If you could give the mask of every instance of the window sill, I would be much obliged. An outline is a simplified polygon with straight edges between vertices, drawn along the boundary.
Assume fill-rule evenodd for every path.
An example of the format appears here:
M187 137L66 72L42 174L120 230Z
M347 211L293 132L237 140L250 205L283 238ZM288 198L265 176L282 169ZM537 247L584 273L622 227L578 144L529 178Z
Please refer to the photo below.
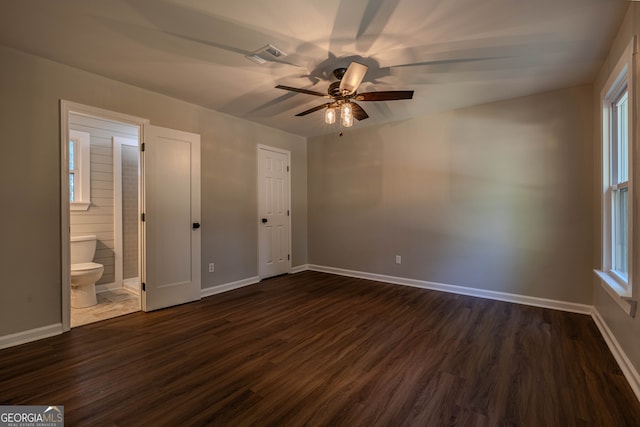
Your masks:
M70 210L73 211L86 211L88 210L91 203L89 202L71 202L70 205Z
M594 270L594 273L599 277L601 286L623 310L631 317L635 317L635 313L637 304L636 300L632 299L631 290L628 290L616 281L611 275L606 272L598 270Z

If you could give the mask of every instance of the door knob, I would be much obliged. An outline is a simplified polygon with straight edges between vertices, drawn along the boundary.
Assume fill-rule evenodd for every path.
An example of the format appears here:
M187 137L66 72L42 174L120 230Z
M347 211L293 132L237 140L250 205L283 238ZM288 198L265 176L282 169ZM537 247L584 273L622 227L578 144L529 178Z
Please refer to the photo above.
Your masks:
M193 223L193 229L199 229L200 227L200 223Z
M267 218L262 218L261 221L263 223L267 223L268 222Z

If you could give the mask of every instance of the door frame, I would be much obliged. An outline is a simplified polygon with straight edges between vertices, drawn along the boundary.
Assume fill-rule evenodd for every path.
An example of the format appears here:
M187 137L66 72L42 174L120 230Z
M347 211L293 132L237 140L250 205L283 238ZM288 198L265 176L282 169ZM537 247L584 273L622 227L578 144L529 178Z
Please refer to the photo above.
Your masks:
M113 180L114 188L113 192L114 196L114 235L115 257L115 284L124 287L128 287L125 283L124 275L123 238L123 226L124 218L122 209L123 203L122 178L122 150L123 146L136 147L138 154L138 184L137 188L138 206L137 208L138 218L141 211L141 199L142 195L141 186L142 166L140 163L140 141L132 138L127 138L116 136L112 136L113 152ZM137 281L141 282L141 272L138 271ZM128 141L136 141L134 145ZM140 252L140 246L138 243L138 252ZM139 293L139 282L137 292Z
M61 156L60 160L61 168L61 201L60 210L61 225L60 229L61 249L61 309L62 329L64 333L70 330L71 299L70 284L70 220L68 147L69 135L69 114L73 113L108 121L136 126L139 128L138 136L139 144L143 141L143 131L144 125L149 123L149 120L131 115L60 99L60 138ZM144 256L139 256L139 271L143 271L141 261ZM141 240L139 235L139 251L142 252Z
M290 255L288 262L289 267L287 273L291 273L293 255L292 236L292 221L291 221L293 213L291 209L291 176L292 172L291 159L291 152L288 150L278 148L262 144L257 144L256 154L257 158L256 162L257 190L256 196L257 198L257 214L256 221L258 233L258 239L257 250L258 254L257 265L258 278L261 280L265 278L262 270L261 257L261 249L262 245L261 238L262 235L261 230L260 193L261 189L261 178L259 173L260 169L260 150L265 150L279 153L287 156L287 164L289 168L288 175L288 184L287 189L288 193L287 208L290 214L288 216L288 252Z

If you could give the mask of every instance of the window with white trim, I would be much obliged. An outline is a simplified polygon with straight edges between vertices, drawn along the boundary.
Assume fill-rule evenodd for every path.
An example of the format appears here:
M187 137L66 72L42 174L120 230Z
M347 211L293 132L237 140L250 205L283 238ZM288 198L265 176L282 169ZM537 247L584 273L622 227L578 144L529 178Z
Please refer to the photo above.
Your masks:
M71 129L69 132L69 145L68 149L69 159L69 188L70 210L88 210L90 203L90 133L79 131Z
M629 185L628 172L629 166L628 145L629 141L628 114L628 90L625 77L625 83L613 96L609 101L610 125L609 148L609 185L607 197L610 205L610 213L608 223L609 231L610 259L608 263L609 269L619 283L626 289L629 285L629 216Z
M637 215L633 208L635 199L634 178L637 174L634 168L634 155L633 144L636 121L633 102L636 67L635 62L635 37L619 61L604 87L601 95L602 111L602 262L600 270L595 270L601 279L602 285L626 312L631 315L635 314L636 301L635 282L638 282L635 271L638 266L633 255L638 249L634 236L634 231Z

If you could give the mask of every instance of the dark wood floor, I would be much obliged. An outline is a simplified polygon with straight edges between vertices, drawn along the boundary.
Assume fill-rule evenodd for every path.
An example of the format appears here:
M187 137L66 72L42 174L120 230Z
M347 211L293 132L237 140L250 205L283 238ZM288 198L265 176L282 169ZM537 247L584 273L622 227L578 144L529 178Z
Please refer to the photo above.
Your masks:
M63 335L0 351L0 404L64 405L67 426L207 426L295 426L310 425L345 426L639 426L640 406L591 319L587 316L318 273L307 272L268 280L260 284L204 299L199 302L150 313L137 313L81 327Z

